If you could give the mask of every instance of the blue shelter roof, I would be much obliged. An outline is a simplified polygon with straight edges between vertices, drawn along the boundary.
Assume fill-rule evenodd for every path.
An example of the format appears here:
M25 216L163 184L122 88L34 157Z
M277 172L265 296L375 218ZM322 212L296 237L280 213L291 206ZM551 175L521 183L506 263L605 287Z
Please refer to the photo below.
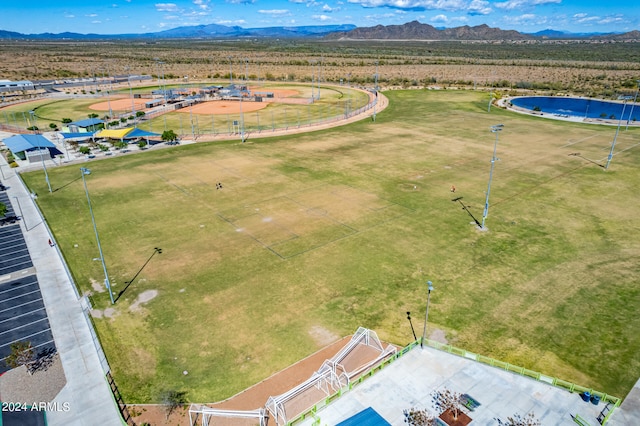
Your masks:
M55 148L55 145L43 136L42 135L28 134L24 134L20 135L17 135L4 139L4 143L11 152L15 154L19 152L28 151L37 148Z
M138 128L136 128L133 130L124 137L124 139L146 138L150 137L154 137L161 136L160 134L146 131L143 130Z
M60 132L59 134L65 139L88 139L90 138L95 134L92 132L72 133Z
M100 119L96 118L89 118L87 119L81 120L74 122L68 124L70 125L74 125L80 127L89 127L100 124L104 123L104 121Z

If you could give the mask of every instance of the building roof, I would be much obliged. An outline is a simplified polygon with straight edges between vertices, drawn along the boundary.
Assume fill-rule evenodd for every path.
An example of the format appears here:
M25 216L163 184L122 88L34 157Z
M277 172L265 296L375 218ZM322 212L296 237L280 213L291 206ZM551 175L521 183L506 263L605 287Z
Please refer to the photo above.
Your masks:
M4 143L11 152L15 154L19 152L28 151L37 148L55 148L55 145L43 136L34 134L25 134L23 135L17 135L4 139Z
M89 118L87 119L81 120L74 122L68 124L70 125L74 125L80 127L89 127L100 124L104 123L104 121L100 119L96 118Z

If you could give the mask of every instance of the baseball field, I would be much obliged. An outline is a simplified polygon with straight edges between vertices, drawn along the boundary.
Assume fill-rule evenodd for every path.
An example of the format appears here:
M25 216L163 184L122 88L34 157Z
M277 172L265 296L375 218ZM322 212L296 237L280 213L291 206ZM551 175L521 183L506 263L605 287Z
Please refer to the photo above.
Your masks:
M189 401L212 402L232 395L363 326L375 330L382 339L402 346L413 340L407 312L421 332L429 279L435 285L430 300L428 334L446 338L450 344L623 397L640 376L639 272L640 236L638 213L640 128L621 129L609 169L603 169L617 128L541 119L494 108L487 112L488 95L482 92L412 90L385 92L391 105L375 119L312 133L277 138L191 144L47 170L54 192L49 195L43 171L22 174L43 210L81 291L91 293L96 327L120 390L129 403L157 402L159 394L167 388L186 392ZM116 302L112 306L102 284L104 278L89 212L80 167L90 168L86 181ZM492 155L498 142L485 231L474 223L482 220ZM490 126L504 124L497 140Z

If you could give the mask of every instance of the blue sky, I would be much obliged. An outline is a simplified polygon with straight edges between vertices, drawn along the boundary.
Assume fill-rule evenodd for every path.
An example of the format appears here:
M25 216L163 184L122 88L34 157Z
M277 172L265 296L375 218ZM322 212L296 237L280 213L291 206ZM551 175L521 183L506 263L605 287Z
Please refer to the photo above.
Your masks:
M154 32L182 26L208 24L236 25L245 28L331 24L353 24L361 27L400 24L415 20L438 27L472 26L481 24L524 32L534 32L548 28L573 32L625 32L640 29L640 0L619 0L612 3L601 0L326 0L131 0L34 0L22 2L7 0L0 0L0 30L14 31L22 33L66 32L109 34Z

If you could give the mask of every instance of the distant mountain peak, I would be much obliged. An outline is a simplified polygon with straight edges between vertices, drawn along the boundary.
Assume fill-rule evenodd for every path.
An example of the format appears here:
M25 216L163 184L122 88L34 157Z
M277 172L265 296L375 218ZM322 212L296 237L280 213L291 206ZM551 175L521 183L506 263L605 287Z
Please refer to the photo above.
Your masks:
M522 40L534 38L530 36L511 30L502 30L498 28L492 28L485 24L471 27L467 25L459 27L442 29L438 29L428 24L423 24L415 20L401 25L392 25L386 26L378 25L374 27L361 27L348 32L331 34L327 37L333 38L358 39L373 39L404 40L411 39L434 40Z

